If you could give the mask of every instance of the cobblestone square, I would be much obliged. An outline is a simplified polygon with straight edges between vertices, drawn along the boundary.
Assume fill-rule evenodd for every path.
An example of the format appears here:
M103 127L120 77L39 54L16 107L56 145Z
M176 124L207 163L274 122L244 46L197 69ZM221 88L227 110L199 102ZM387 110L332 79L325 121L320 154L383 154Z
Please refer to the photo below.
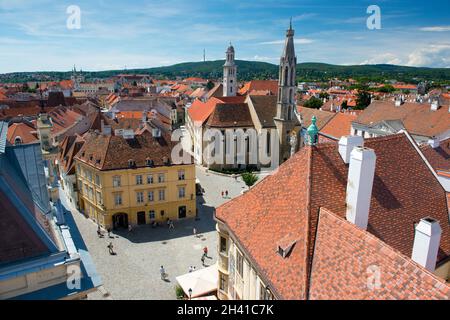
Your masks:
M205 262L207 266L217 263L217 237L213 216L214 208L227 201L239 195L244 186L241 180L205 172L203 169L197 168L197 177L205 191L204 197L198 196L197 203L199 210L199 220L191 220L174 221L175 229L168 229L165 225L153 229L150 225L135 227L131 233L126 230L114 232L109 239L106 233L104 238L99 238L97 234L97 225L91 220L86 218L72 207L66 203L64 195L60 191L62 204L70 210L95 264L97 271L100 275L103 283L103 289L90 295L88 299L175 299L176 277L188 272L190 266L194 266L198 269L202 268L201 259L203 248L207 245L209 258ZM169 276L167 281L161 281L159 269L162 264ZM112 241L116 255L110 255L107 246ZM222 198L221 191L229 191L229 198ZM197 236L192 235L194 226L197 231Z

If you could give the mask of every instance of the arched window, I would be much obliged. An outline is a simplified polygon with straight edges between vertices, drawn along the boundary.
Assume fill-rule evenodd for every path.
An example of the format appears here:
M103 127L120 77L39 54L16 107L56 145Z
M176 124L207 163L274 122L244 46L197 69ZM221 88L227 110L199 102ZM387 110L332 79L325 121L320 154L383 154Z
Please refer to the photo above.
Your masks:
M284 81L284 85L288 85L289 74L289 70L287 66L285 68Z
M292 104L293 102L293 89L290 89L289 98L290 103Z
M291 77L291 86L295 86L295 76L294 72L291 72L290 79ZM293 71L292 69L291 71Z
M20 136L16 136L18 137L15 137L14 141L14 145L21 145L23 142L22 138Z

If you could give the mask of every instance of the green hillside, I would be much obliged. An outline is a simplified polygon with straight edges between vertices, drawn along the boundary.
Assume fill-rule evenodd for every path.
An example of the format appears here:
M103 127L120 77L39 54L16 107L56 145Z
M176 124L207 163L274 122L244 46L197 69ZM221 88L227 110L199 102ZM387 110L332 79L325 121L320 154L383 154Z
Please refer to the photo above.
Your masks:
M299 63L297 69L297 77L299 81L323 81L334 78L340 78L342 79L351 78L363 81L380 81L392 79L408 82L419 82L423 80L432 81L444 84L450 84L450 68L423 68L389 65L361 65L347 66L333 65L321 63ZM220 79L222 74L223 59L218 61L196 62L191 62L162 67L130 70L117 70L93 72L83 72L87 80L107 78L117 74L126 73L148 74L156 78L199 77L213 79ZM239 80L262 79L276 79L278 76L278 66L271 63L237 60ZM70 72L24 72L20 73L0 74L0 82L14 82L37 81L60 80L70 78Z

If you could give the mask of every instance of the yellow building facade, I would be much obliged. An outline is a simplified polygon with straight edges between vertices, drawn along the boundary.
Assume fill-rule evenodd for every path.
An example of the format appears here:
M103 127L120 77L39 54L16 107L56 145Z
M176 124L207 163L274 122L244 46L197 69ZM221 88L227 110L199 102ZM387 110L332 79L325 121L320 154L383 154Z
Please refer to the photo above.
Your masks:
M184 165L171 165L155 167L145 167L103 171L76 159L76 171L80 210L86 215L104 228L112 228L150 224L154 222L165 223L168 219L173 220L196 217L195 168L194 164Z

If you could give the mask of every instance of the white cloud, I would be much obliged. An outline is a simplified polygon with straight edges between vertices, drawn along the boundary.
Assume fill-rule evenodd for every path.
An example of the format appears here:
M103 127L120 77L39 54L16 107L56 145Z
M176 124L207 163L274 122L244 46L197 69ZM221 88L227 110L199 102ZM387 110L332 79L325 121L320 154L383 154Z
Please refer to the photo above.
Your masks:
M368 59L362 62L361 65L372 64L389 64L398 65L402 63L401 59L395 55L391 53L386 53L382 54L379 54Z
M433 26L429 27L426 27L420 28L420 31L431 32L443 32L450 31L450 26Z
M408 56L408 60L407 65L412 66L444 67L446 68L450 67L450 44L436 44L422 47L415 50Z

